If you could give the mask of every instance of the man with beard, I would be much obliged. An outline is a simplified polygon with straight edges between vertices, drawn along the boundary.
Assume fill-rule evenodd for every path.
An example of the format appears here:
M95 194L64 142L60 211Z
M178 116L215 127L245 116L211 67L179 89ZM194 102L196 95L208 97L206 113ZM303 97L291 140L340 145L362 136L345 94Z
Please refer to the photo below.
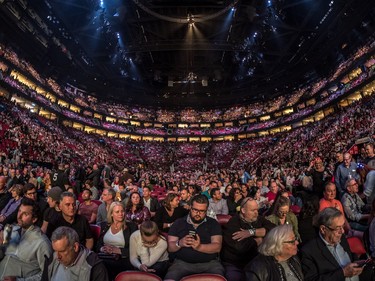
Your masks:
M185 276L193 274L204 273L210 273L224 275L224 269L218 259L218 255L221 249L222 239L221 228L218 222L211 218L206 216L208 205L208 200L206 196L202 195L197 195L192 200L190 211L186 217L176 220L171 227L168 236L168 252L175 254L176 258L167 273L164 280L179 280Z
M27 198L23 198L17 214L17 225L12 225L10 229L0 233L0 242L2 254L5 252L5 256L0 263L0 280L40 280L44 266L45 259L52 255L52 251L51 244L47 237L41 232L40 228L34 225L40 214L38 205L31 199Z
M241 202L240 209L240 213L233 216L223 228L223 245L221 253L221 260L224 267L225 267L227 280L236 281L240 281L245 280L244 266L248 263L258 254L258 246L263 240L265 236L275 225L263 217L258 214L258 206L257 201L250 197L246 197Z

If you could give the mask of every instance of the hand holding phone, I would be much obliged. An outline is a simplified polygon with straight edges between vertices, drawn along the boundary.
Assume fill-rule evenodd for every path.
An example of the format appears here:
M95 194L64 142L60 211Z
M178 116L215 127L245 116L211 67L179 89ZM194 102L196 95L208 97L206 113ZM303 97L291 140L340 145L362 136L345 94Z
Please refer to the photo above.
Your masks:
M354 263L357 263L358 267L364 267L373 261L371 260L373 259L369 258L366 260L359 260Z
M195 240L197 240L196 232L194 231L189 231L189 235Z

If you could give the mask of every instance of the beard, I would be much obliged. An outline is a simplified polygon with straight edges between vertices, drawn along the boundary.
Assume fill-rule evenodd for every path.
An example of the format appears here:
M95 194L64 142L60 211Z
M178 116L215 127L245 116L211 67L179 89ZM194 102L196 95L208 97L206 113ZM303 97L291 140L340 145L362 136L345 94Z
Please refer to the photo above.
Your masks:
M193 216L190 215L191 221L195 224L200 224L205 218L206 217L201 218L200 216L199 219L197 219Z

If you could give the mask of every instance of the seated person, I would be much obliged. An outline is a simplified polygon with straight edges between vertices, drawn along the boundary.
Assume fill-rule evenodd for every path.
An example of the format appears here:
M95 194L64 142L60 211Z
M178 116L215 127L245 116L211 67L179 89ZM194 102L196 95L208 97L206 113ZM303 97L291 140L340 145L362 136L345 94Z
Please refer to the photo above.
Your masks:
M298 242L291 225L283 224L285 225L278 226L274 228L267 234L258 248L259 254L247 265L246 265L244 270L246 274L246 281L265 281L288 280L304 280L301 265L297 255L298 247L297 249Z
M159 203L157 199L153 197L151 197L151 188L148 186L144 186L143 189L143 194L142 199L145 207L147 207L150 212L152 218L153 216L154 218L157 209L159 208Z
M236 281L242 281L244 277L243 267L257 255L258 246L262 241L267 232L271 230L275 225L261 216L258 216L258 204L253 198L247 197L242 200L240 207L240 214L233 216L223 228L223 242L221 254L221 260L224 267L225 267L227 280Z
M126 210L126 219L127 221L131 221L138 225L147 220L150 220L151 216L151 214L148 208L144 206L144 202L138 192L135 192L131 193L130 198L127 202L125 212Z
M349 179L345 184L345 192L342 197L341 200L344 210L345 214L352 229L355 229L360 231L364 231L368 228L367 223L370 215L364 213L365 204L362 200L358 194L358 184L355 179Z
M47 232L48 225L50 221L54 221L57 220L61 213L61 209L60 211L59 206L60 197L62 193L62 189L58 186L55 186L50 189L47 194L47 202L49 206L49 208L47 208L43 214L43 223L41 229L43 233ZM47 234L48 237L52 236Z
M79 236L81 244L85 245L86 248L91 249L93 248L94 241L90 226L86 218L76 213L77 207L75 196L73 193L66 191L61 194L59 208L60 206L61 211L56 220L49 222L47 229L47 236L54 231L57 227L61 226L65 226L72 227L76 231Z
M170 253L175 253L176 258L165 276L165 281L178 280L185 276L200 273L210 273L224 275L224 269L218 258L222 243L221 226L216 220L206 216L208 205L208 200L206 196L202 195L197 195L192 200L191 208L188 216L178 219L172 226L169 232L168 239L168 249Z
M222 193L221 193L219 188L214 188L210 190L210 194L211 198L209 200L208 214L213 214L209 216L213 217L212 216L212 215L216 217L216 215L221 214L227 215L228 213L228 208L226 200L222 198Z
M82 192L82 198L83 202L79 205L78 209L78 213L86 218L90 224L95 224L97 216L98 208L99 206L91 200L92 193L90 189L84 189Z
M188 210L181 206L179 206L179 199L178 195L173 193L169 193L163 202L162 206L157 210L155 215L154 220L157 224L159 229L163 232L168 232L171 226L178 218L182 218L188 214Z
M11 187L9 191L10 191L12 197L5 206L0 212L0 231L7 224L11 224L16 222L17 221L17 217L18 207L20 206L23 194L23 185L19 184L16 184Z
M353 280L371 280L373 273L371 266L362 267L355 262L348 243L344 234L345 218L342 212L333 207L328 207L319 213L317 220L317 226L319 229L319 235L304 246L301 251L301 262L305 280L328 280L332 281Z
M235 187L234 187L230 190L229 195L229 196L227 199L226 198L228 207L229 215L231 215L232 216L239 213L240 205L241 205L241 201L243 197L240 189Z
M290 202L289 198L288 198L281 196L276 200L274 209L272 214L270 215L265 218L276 225L281 225L288 224L292 225L294 233L299 242L300 240L300 236L298 230L298 222L297 218L294 213L293 214L290 210Z
M53 231L51 238L53 250L56 252L44 263L44 269L41 281L67 280L72 281L109 281L107 271L102 261L98 258L97 254L89 250L79 243L79 237L76 231L70 227L62 226Z
M17 214L17 224L11 226L9 230L6 229L3 233L0 234L0 242L2 254L6 254L0 263L0 280L40 280L44 266L45 258L49 258L52 254L52 249L50 241L48 239L35 224L39 217L41 217L39 207L34 200L27 198L23 198Z
M125 217L125 209L121 202L113 202L108 210L107 221L100 224L101 230L97 245L97 253L99 253L99 258L103 252L107 258L103 259L103 261L108 271L110 280L113 280L120 272L133 269L133 267L130 262L129 255L130 235L137 230L137 226L132 222L126 222ZM112 258L105 254L116 254Z
M153 273L157 275L162 278L164 277L169 265L169 259L167 249L167 242L163 235L159 235L159 230L155 222L151 221L145 221L140 225L140 229L132 233L130 237L130 261L133 266L141 271Z

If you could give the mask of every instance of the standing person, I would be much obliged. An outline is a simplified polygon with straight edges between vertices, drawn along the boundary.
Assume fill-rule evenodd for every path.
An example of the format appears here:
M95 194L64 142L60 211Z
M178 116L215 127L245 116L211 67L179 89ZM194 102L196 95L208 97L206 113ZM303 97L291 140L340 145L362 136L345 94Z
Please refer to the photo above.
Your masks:
M140 229L131 234L130 241L130 261L134 267L144 272L150 272L155 274L162 278L164 278L168 268L169 264L169 259L167 249L167 242L165 238L159 232L159 230L155 222L151 221L145 221L140 225Z
M318 198L322 198L323 196L324 186L327 181L332 177L331 173L325 168L323 162L321 158L318 157L312 161L311 162L305 174L307 176L311 176L313 183L312 191Z
M111 188L109 189L104 189L102 193L102 199L103 203L98 207L98 212L96 221L98 225L103 222L106 222L107 220L107 212L110 206L114 201L116 197L116 192Z
M223 244L221 254L222 263L226 271L226 277L228 280L235 281L243 280L244 276L244 266L254 258L257 254L258 245L262 242L263 238L275 225L263 217L258 215L258 204L253 198L248 197L241 200L240 213L232 217L223 228Z
M188 214L188 210L181 206L179 206L179 200L178 195L173 193L169 193L163 202L163 206L158 209L155 215L154 220L157 224L159 229L163 232L168 232L170 228L177 219L185 216Z
M185 276L198 273L210 273L224 275L224 269L218 259L218 255L221 249L222 239L220 224L215 220L206 216L208 205L208 200L206 196L202 195L197 195L192 200L191 208L188 216L177 220L172 226L169 232L168 239L168 249L170 253L175 253L176 258L165 276L165 281L178 280Z
M110 280L113 280L117 275L119 273L125 270L130 270L133 268L130 262L129 255L130 236L138 227L132 222L126 222L125 217L125 210L123 206L120 202L113 202L110 206L107 217L107 221L100 224L101 230L97 245L97 251L101 257L103 254L116 256L104 258L103 261L109 273Z
M84 189L82 192L82 196L83 202L79 204L78 210L78 214L83 215L87 219L90 224L95 224L96 222L97 215L98 209L99 206L91 200L92 193L90 189Z
M87 171L88 171L86 178L86 180L90 180L92 183L93 187L99 188L100 180L101 170L100 172L99 168L97 164L95 164L91 167L93 168L89 167L88 167Z
M5 256L0 263L0 280L40 280L44 265L45 259L50 257L52 254L51 244L47 237L41 232L40 228L35 225L34 224L41 215L38 205L31 199L27 198L23 198L17 214L17 224L12 226L8 242L3 240L3 233L1 233L0 238L1 251L4 251Z
M63 162L58 164L58 169L51 174L51 186L58 186L64 191L66 191L69 187L69 180L68 176L65 171Z
M345 153L343 158L344 162L338 166L335 176L335 183L337 190L339 199L341 199L342 195L344 194L345 188L345 184L347 180L352 178L358 181L360 178L359 174L357 172L357 165L356 163L352 161L352 157L350 153Z
M139 193L138 192L135 192L131 193L130 198L126 206L126 220L131 221L137 224L138 225L140 225L143 221L150 220L151 216L151 214L148 208L144 206L144 203Z
M370 267L364 267L360 266L355 262L348 243L345 237L344 232L345 218L342 212L335 208L329 207L320 212L317 219L317 225L319 229L319 235L314 239L308 242L301 250L301 258L302 268L306 281L326 281L324 280L337 281L347 280L354 281L362 280L370 281L373 273Z
M102 281L109 281L107 271L102 261L98 258L97 254L87 249L79 243L80 239L76 231L70 227L62 226L53 231L51 238L54 254L46 261L41 281Z
M2 210L11 198L11 194L6 190L6 177L4 176L0 176L0 210Z
M52 233L57 227L62 226L67 226L73 228L77 233L79 235L80 243L90 250L93 248L94 241L90 226L86 218L76 213L77 206L74 194L70 192L62 192L59 206L61 210L61 214L58 216L57 220L48 224L47 233Z
M304 279L300 262L297 256L298 247L297 246L299 242L292 229L291 225L282 225L274 228L267 234L258 248L259 254L249 264L245 266L246 281L259 281L292 280L303 281Z
M366 176L364 184L364 195L366 196L368 205L371 206L371 204L375 198L375 158L374 143L367 143L365 147L366 152L367 156L364 161L364 165L365 163L368 170L369 170Z

